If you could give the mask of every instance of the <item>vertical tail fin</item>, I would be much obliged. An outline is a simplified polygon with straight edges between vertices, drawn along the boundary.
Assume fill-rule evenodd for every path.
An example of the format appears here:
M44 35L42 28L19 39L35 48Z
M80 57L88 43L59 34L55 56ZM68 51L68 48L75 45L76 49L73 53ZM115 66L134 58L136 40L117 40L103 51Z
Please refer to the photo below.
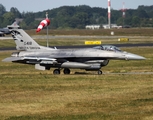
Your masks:
M24 30L19 27L21 26L19 26L15 23L11 24L13 25L7 26L8 28L11 32L12 36L15 41L16 45L16 49L19 50L34 51L41 49L42 47L31 38Z

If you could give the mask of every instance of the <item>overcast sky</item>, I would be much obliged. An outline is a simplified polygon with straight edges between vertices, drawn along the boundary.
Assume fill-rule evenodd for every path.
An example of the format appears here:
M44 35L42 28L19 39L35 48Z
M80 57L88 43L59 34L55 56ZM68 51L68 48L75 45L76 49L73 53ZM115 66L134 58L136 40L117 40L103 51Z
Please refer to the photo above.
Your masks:
M50 9L57 8L61 6L66 6L64 5L71 6L84 5L88 5L92 7L96 7L107 8L108 2L108 0L74 0L76 1L72 0L0 0L0 4L1 4L5 7L7 11L9 11L11 7L15 7L21 12L36 12ZM124 1L125 3L125 8L132 9L138 9L136 8L140 5L145 5L149 6L153 5L153 0L111 0L111 8L118 10L122 8L123 4Z

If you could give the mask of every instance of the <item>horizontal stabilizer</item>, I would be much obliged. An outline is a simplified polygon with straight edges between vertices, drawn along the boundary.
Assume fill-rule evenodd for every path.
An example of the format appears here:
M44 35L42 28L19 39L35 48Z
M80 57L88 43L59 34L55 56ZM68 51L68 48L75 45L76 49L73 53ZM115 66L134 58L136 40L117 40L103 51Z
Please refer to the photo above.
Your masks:
M21 60L21 58L19 57L9 57L2 60L4 62L11 62Z

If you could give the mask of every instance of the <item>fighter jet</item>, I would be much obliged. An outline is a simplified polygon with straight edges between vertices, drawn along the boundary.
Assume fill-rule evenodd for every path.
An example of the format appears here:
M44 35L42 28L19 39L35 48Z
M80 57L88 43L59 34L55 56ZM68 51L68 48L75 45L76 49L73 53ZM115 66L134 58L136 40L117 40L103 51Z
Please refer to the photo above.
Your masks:
M53 74L60 74L62 69L64 74L70 74L70 69L83 69L89 71L97 71L98 75L102 74L101 67L108 65L110 59L111 60L144 60L145 58L141 56L134 54L126 52L109 51L102 49L89 48L61 49L53 48L42 46L41 46L35 41L22 29L18 26L8 26L9 29L16 44L16 49L19 51L12 53L11 57L6 58L2 61L8 62L12 62L26 64L31 64L35 66L35 69L42 70L49 70L52 68L56 68L53 70Z
M0 36L4 36L11 33L8 28L0 28Z
M7 35L11 34L10 29L9 31L8 27L4 27L6 28L0 28L0 36L5 37L3 36ZM15 22L12 22L14 23L10 26L14 26L18 25L18 23L16 20ZM18 26L18 27L19 27L20 26Z

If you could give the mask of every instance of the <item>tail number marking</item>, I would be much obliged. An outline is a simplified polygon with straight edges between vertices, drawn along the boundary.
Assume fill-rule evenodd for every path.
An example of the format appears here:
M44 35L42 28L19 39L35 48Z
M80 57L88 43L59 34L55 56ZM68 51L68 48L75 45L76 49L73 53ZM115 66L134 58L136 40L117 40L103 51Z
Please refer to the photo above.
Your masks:
M32 42L24 42L24 45L32 45Z

